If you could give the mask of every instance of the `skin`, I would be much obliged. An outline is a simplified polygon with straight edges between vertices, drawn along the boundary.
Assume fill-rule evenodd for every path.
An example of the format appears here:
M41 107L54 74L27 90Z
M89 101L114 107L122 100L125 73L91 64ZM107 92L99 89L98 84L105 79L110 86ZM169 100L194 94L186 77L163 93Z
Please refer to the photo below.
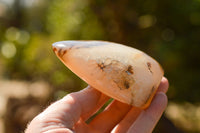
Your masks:
M159 120L167 105L167 97L165 93L167 92L169 84L167 79L163 77L157 92L154 97L152 102L148 108L144 110L122 103L118 101L114 100L108 105L104 111L99 114L88 124L84 122L90 118L90 117L102 107L109 98L105 95L96 90L91 87L87 87L81 91L69 94L60 100L59 100L52 104L46 109L32 120L26 129L25 133L75 133L73 132L80 133L109 133L107 132L116 133L151 133Z

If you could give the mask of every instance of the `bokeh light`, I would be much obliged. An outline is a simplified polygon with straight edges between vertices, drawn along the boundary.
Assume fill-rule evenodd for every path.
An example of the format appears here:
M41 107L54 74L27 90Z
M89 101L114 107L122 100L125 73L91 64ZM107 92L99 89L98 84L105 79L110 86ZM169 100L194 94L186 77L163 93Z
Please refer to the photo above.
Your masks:
M139 23L140 28L148 28L152 26L156 23L156 17L152 15L147 14L147 15L140 16L139 19L138 23Z
M17 51L15 45L14 44L9 42L4 42L6 43L3 43L1 50L2 55L7 58L11 58L14 57Z
M11 27L7 29L5 35L7 40L8 39L9 41L13 41L17 40L18 36L19 38L19 34L20 34L18 29L14 27Z

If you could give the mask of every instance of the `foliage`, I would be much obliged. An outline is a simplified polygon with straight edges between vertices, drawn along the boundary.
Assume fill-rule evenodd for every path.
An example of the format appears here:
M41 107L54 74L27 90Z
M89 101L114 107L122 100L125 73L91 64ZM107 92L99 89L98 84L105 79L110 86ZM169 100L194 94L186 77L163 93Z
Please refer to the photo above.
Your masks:
M200 0L194 0L187 1L177 0L137 0L133 1L129 0L120 0L112 1L98 0L94 1L90 0L68 0L50 1L44 0L33 2L28 4L22 0L19 0L7 5L0 0L0 51L1 49L0 58L0 74L2 74L3 78L14 79L37 80L45 80L52 84L55 88L66 88L69 92L81 89L85 84L62 64L53 53L50 46L54 42L64 40L107 40L125 44L142 50L154 57L161 63L170 82L170 88L168 94L170 100L182 102L186 101L196 103L200 101L198 84L200 77L200 56L199 52L200 46Z

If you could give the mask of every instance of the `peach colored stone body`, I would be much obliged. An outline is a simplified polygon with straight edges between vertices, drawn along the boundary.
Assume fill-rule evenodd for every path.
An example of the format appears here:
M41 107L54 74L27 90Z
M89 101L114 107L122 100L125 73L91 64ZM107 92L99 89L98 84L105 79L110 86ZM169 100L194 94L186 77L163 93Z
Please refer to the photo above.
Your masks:
M81 78L90 85L105 94L115 99L124 103L130 104L136 107L143 108L148 107L159 85L164 73L162 68L159 63L149 56L143 52L139 50L120 44L110 42L100 41L61 41L53 44L53 49L58 57L67 67Z

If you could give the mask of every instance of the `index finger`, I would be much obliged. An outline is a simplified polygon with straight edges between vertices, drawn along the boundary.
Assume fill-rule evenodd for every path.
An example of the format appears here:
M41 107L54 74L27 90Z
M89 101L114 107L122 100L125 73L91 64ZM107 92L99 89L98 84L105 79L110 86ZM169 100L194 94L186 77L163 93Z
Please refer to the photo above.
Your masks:
M84 89L81 91L69 94L60 100L56 102L51 105L43 112L39 115L39 119L40 119L44 120L42 121L49 124L54 123L59 123L63 125L68 128L72 128L76 122L80 119L81 116L88 116L86 115L95 109L101 102L106 101L107 97L98 91L94 89L91 87L86 87L88 88Z
M155 97L150 106L150 107L145 110L141 112L137 119L131 127L129 128L128 133L136 132L139 133L151 133L153 130L158 121L159 120L167 105L167 98L166 94L162 92L158 92Z
M168 79L165 77L163 77L158 88L157 92L162 92L166 93L168 91L169 85Z

